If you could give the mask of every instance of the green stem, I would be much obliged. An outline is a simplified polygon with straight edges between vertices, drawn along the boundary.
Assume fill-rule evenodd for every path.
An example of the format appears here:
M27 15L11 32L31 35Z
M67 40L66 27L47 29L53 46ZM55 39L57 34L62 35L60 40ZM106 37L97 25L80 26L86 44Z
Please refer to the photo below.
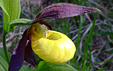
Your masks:
M9 65L9 60L8 53L6 45L6 33L7 32L3 31L2 41L3 43L3 47L6 59Z

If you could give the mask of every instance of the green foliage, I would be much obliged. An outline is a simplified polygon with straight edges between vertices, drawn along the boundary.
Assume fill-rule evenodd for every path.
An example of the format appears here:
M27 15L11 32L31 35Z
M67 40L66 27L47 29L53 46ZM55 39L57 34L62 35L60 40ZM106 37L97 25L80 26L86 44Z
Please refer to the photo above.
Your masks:
M0 71L8 71L8 67L7 58L6 60L4 52L2 48L0 48ZM8 52L8 56L11 57L9 53Z
M8 66L7 59L5 57L4 51L1 47L0 49L0 71L8 71L8 70L9 64ZM25 71L32 70L27 66L23 65L21 69L18 71ZM8 53L9 58L11 58L11 55Z
M3 21L4 25L3 23L4 27L3 25L4 29L4 32L8 33L9 29L8 28L10 21L17 19L21 18L20 17L21 8L20 1L21 0L0 0L0 5L3 11Z
M36 69L31 71L78 71L71 66L66 63L59 63L61 64L57 63L59 64L55 63L51 63L43 61L41 61L38 66L38 70Z
M19 26L26 25L30 25L31 21L28 19L14 19L16 20L12 20L10 23L10 27L18 26L21 25Z
M9 25L10 31L14 30L14 27L19 26L26 25L30 25L31 21L28 19L14 19L16 20L12 20Z
M0 0L0 7L2 8L3 12L3 37L2 41L3 39L3 44L4 52L6 56L7 61L9 64L8 50L7 52L6 43L6 35L9 31L11 29L8 29L10 21L14 20L19 18L20 16L21 9L20 0ZM13 26L13 28L14 28L14 27Z
M82 68L82 70L85 70L87 62L85 65L85 61L87 61L88 55L88 46L92 39L93 31L94 29L97 16L98 13L96 13L96 15L93 21L93 24L90 30L88 37L88 39L85 39L85 43L84 56L85 60L84 58L84 64ZM92 48L91 46L90 48ZM91 53L91 52L90 51L90 53ZM90 55L91 57L91 54ZM90 63L91 65L91 62ZM90 65L89 64L89 66L90 66ZM87 70L86 69L86 71L87 71Z
M28 71L32 69L27 66L23 65L21 69L18 71Z

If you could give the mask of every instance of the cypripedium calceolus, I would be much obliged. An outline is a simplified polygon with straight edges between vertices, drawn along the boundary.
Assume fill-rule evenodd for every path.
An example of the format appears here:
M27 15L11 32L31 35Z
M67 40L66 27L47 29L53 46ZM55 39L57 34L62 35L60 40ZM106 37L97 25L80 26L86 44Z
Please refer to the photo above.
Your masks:
M73 58L74 54L76 49L74 43L65 35L59 32L51 30L48 30L46 26L45 25L35 24L33 25L32 25L30 29L31 33L31 46L34 52L41 58L46 61L56 63L63 63L68 61Z
M76 50L76 49L75 45L72 40L62 33L55 31L52 30L52 26L51 26L42 19L55 18L63 18L75 16L85 13L95 11L100 11L97 9L92 7L88 7L80 6L72 4L66 3L56 3L47 7L41 11L40 11L36 17L31 23L31 27L30 27L24 32L22 37L15 48L12 54L11 61L10 59L9 70L7 71L18 71L21 67L23 63L24 60L29 63L33 65L33 66L37 66L37 64L35 60L34 54L35 53L36 54L42 59L49 62L56 63L63 63L68 61L72 59ZM49 27L49 31L48 29ZM34 52L33 54L33 50Z

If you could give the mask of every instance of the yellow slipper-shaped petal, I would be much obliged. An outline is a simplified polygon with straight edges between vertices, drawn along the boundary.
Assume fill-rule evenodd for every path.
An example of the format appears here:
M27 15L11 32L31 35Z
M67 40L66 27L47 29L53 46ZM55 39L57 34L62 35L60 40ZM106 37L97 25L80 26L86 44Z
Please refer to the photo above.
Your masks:
M65 35L59 32L54 31L50 30L46 30L48 29L44 26L42 27L37 24L34 26L32 26L31 31L31 43L33 51L41 58L46 61L56 63L63 63L68 61L73 58L74 54L76 50L74 43ZM38 33L36 29L36 28L38 28ZM44 37L41 37L42 36Z

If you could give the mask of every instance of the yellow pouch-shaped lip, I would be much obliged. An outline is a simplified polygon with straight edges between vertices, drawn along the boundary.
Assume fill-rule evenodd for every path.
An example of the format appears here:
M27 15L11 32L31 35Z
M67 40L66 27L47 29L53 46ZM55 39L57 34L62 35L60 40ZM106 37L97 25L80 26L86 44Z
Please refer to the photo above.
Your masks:
M37 38L36 35L35 35L31 33L31 43L33 51L41 58L46 61L56 63L63 63L68 61L73 58L74 54L76 50L74 43L71 41L73 40L71 40L65 35L59 32L54 31L50 30L48 32L48 36L46 38L42 37L41 38Z

